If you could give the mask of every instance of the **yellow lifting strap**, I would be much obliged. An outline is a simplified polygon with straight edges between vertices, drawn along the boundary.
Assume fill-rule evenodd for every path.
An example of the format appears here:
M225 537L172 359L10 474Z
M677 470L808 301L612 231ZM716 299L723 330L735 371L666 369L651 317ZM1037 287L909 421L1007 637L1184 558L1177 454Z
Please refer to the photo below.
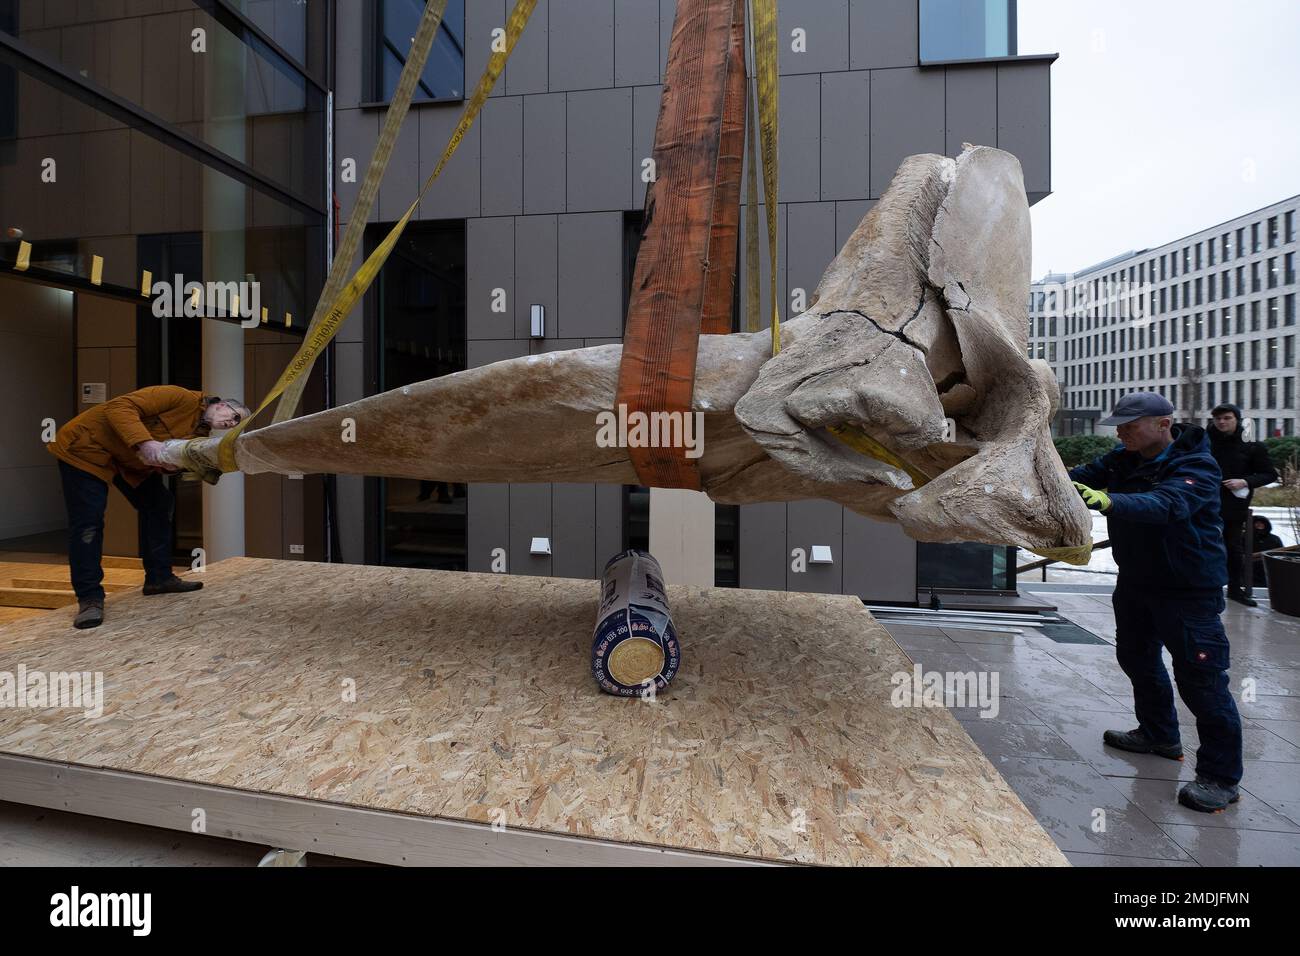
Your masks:
M1027 549L1042 557L1076 566L1083 566L1089 563L1092 551L1092 543L1082 545L1059 548Z
M435 0L427 3L384 118L384 122L365 173L346 228L334 256L327 278L308 325L306 338L310 339L319 329L329 306L335 303L347 281L353 260L360 243L389 161L431 48L441 24L447 0ZM274 424L289 419L295 415L308 376L303 375L287 385L273 417Z
M912 481L914 488L920 488L931 480L929 476L915 466L906 461L858 427L846 423L828 426L828 430L845 444L862 454L904 471Z
M537 0L517 0L507 22L504 48L494 50L471 98L467 101L462 116L439 161L410 206L352 278L340 290L331 294L331 283L346 274L370 211L361 209L361 196L348 224L348 234L356 233L349 249L346 237L332 266L330 276L301 347L254 413L222 437L218 450L222 472L237 471L233 443L246 425L281 395L286 396L275 421L291 417L306 378L314 362L374 280L424 197L460 144L484 104L535 7ZM372 183L371 202L397 137L396 131L406 111L446 5L446 0L429 0L388 113L397 120L386 124L366 174L363 190ZM292 386L293 402L288 402Z

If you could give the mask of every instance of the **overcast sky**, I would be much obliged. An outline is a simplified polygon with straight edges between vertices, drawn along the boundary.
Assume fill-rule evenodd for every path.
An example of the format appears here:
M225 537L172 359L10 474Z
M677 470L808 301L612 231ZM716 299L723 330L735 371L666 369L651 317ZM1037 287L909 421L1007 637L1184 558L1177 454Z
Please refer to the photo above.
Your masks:
M1300 0L1019 0L1019 53L1060 53L1051 70L1052 194L1033 207L1033 275L1075 271L1125 251L1157 246L1300 192Z

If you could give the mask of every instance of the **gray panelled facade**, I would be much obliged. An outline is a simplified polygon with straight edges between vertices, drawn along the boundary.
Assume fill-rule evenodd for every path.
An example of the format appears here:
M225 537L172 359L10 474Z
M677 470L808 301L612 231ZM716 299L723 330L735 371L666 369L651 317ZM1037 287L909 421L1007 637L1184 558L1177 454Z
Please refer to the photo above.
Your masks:
M464 219L467 251L467 365L476 366L512 356L617 341L621 335L625 283L624 214L643 208L642 160L650 156L675 5L671 0L541 0L483 114L420 209L420 219ZM787 0L780 4L780 183L778 287L787 318L810 296L831 258L889 182L900 160L918 151L956 154L965 140L1010 149L1021 157L1031 201L1049 192L1049 58L1017 58L931 68L918 65L917 0ZM856 593L878 601L915 599L915 545L893 527L865 520L828 502L743 506L739 526L739 580L743 587ZM510 572L591 577L622 544L622 492L616 486L474 485L468 495L468 566L489 571L492 548L508 547ZM350 156L364 170L383 114L368 99L362 73L367 39L361 2L342 0L337 11L335 165ZM438 157L462 106L458 102L413 106L382 189L375 222L396 220ZM466 85L472 88L485 62L494 28L504 25L508 0L474 0L466 4ZM366 393L364 322L354 315L336 343L336 402ZM362 560L365 512L361 478L339 481L343 559ZM790 551L830 544L835 563L792 572ZM529 305L546 305L547 339L529 339ZM359 185L338 181L335 185L346 217ZM551 537L551 556L528 556L532 536ZM492 311L493 293L505 289L508 311ZM795 30L806 31L806 52L793 51Z

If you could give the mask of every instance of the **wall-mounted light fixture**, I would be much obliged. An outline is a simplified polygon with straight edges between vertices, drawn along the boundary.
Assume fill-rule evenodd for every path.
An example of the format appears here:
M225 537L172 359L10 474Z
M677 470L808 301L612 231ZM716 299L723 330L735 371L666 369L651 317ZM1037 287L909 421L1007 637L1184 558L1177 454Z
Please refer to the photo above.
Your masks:
M811 548L811 556L809 560L809 564L833 564L832 552L830 546L822 545L813 545Z
M532 338L544 338L546 333L545 324L545 307L541 304L532 304L530 307L530 334Z
M530 555L552 555L550 540L548 537L532 537L531 541L530 550Z

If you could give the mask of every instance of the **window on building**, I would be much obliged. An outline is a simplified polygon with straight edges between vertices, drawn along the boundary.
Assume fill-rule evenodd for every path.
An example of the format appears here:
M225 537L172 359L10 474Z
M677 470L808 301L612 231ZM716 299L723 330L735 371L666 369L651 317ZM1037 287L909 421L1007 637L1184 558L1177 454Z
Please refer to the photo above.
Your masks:
M1283 324L1287 326L1295 325L1295 310L1296 298L1294 292L1285 296L1284 302L1283 319Z
M1250 263L1251 281L1251 291L1256 292L1261 291L1261 281L1259 269L1260 263L1258 261Z
M1231 294L1230 281L1230 271L1224 270L1220 275L1220 286L1222 298L1229 298Z
M1221 260L1226 263L1230 257L1231 251L1231 241L1229 232L1221 235Z
M1013 56L1017 54L1015 8L1014 0L919 0L919 34L921 63Z
M1295 341L1294 336L1286 336L1283 340L1283 366L1289 369L1293 367L1295 362Z
M1258 408L1260 404L1260 379L1252 379L1250 383L1250 407L1253 409ZM1256 425L1258 429L1258 421Z
M1258 299L1250 303L1251 318L1250 323L1250 331L1260 331L1260 303Z
M1195 279L1194 300L1194 304L1198 306L1202 304L1203 300L1203 279L1199 277Z
M1214 382L1209 382L1206 386L1206 403L1208 407L1213 408L1216 406L1215 389L1216 387Z
M1260 370L1260 342L1257 340L1250 343L1250 370Z
M1272 289L1277 287L1280 275L1279 263L1277 257L1270 257L1267 263L1267 288Z
M1284 216L1284 241L1289 243L1295 240L1294 211L1287 211Z
M1276 248L1278 241L1278 216L1273 216L1268 219L1267 224L1267 242L1268 248Z
M408 51L422 15L424 4L418 0L381 0L370 5L370 54L371 96L377 102L388 102L395 91ZM465 98L465 0L448 0L440 26L414 94L413 101L459 100Z
M1245 232L1244 227L1236 229L1236 256L1238 259L1246 255Z
M1245 307L1244 303L1240 303L1235 306L1236 312L1235 332L1239 334L1245 332Z
M1278 340L1275 338L1269 338L1267 345L1267 367L1271 369L1277 368L1278 354Z
M1284 265L1283 284L1289 285L1294 284L1296 280L1295 267L1295 253L1287 253L1284 257Z
M1258 222L1251 224L1251 252L1254 253L1261 251L1260 226Z
M1278 327L1278 301L1276 297L1268 298L1267 309L1267 328L1273 329Z
M1207 266L1213 266L1216 264L1216 244L1212 239L1206 242L1207 252Z

